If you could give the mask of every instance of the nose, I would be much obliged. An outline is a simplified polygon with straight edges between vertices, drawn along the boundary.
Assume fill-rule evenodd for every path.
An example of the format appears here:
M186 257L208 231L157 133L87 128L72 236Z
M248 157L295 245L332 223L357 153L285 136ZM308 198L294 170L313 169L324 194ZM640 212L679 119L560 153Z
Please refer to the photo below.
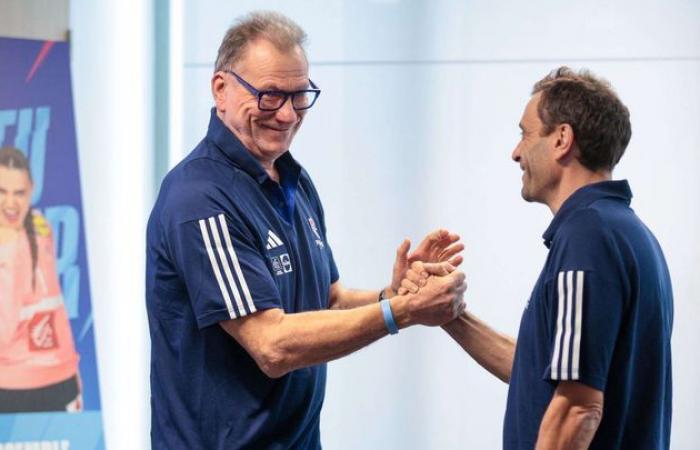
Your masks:
M18 200L15 195L14 196L12 192L7 195L3 196L2 201L2 203L3 207L16 208L19 204Z
M519 163L521 158L520 144L516 145L516 146L512 152L512 153L511 157L513 161Z
M276 111L276 117L278 121L285 123L293 123L297 121L299 116L298 112L294 110L292 103L291 95L285 102L280 109Z

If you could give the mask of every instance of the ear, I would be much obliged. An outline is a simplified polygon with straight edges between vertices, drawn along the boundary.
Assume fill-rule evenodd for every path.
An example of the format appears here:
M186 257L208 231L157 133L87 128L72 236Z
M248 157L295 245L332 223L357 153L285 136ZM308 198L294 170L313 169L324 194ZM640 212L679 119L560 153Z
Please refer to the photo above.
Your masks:
M213 76L211 82L211 89L217 110L223 110L227 93L226 92L226 83L221 72L216 72Z
M554 141L554 153L556 161L560 161L568 157L573 154L574 146L574 135L573 128L567 123L563 123L556 126L555 130L552 132L551 137Z

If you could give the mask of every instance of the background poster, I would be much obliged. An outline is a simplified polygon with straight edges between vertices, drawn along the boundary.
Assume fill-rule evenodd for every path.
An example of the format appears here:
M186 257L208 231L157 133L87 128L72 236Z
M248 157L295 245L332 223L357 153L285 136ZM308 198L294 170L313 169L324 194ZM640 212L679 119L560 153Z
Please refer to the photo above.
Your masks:
M34 187L31 203L48 221L52 229L56 255L56 266L66 311L69 318L76 350L80 357L79 370L82 383L82 412L69 413L58 412L42 413L0 414L0 450L33 448L70 449L100 449L104 447L94 336L84 229L71 85L68 43L60 42L0 38L0 147L12 146L24 152L29 160Z

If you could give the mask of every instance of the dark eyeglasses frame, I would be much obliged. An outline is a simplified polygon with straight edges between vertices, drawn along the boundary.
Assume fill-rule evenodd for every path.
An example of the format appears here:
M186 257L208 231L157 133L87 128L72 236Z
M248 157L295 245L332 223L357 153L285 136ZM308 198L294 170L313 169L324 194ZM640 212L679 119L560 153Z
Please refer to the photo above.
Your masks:
M321 91L310 78L309 82L312 88L290 92L278 90L258 90L245 80L233 71L224 69L222 71L233 75L240 84L253 95L257 97L258 103L258 108L262 111L276 111L282 108L289 98L292 97L292 106L295 111L306 110L310 109L313 106L320 95ZM261 106L262 100L265 95L272 95L283 96L284 98L279 107L275 108L264 108ZM297 95L310 93L314 93L314 97L308 106L301 108L297 108L294 104L294 97Z

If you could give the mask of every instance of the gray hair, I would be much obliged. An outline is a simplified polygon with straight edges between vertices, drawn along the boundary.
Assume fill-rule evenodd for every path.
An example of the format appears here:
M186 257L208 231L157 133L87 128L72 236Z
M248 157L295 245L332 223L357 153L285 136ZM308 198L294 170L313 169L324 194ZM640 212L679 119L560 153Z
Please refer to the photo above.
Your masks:
M281 51L287 51L298 47L304 50L304 46L307 36L301 27L289 18L278 12L264 11L256 11L239 18L228 30L219 48L215 66L215 71L223 70L241 59L249 42L258 39L264 39L270 42Z

